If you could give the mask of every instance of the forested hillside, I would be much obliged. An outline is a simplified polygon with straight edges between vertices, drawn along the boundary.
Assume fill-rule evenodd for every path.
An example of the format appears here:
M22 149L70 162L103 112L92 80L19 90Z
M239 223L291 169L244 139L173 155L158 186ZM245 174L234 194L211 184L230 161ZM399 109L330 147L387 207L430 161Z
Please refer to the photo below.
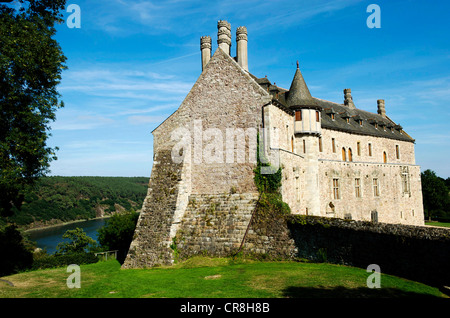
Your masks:
M5 220L21 227L33 227L55 223L66 222L81 219L89 219L109 214L116 211L127 210L140 210L147 191L149 178L145 177L66 177L56 176L52 177L45 177L40 180L34 190L28 192L25 196L21 211L15 210L13 216Z

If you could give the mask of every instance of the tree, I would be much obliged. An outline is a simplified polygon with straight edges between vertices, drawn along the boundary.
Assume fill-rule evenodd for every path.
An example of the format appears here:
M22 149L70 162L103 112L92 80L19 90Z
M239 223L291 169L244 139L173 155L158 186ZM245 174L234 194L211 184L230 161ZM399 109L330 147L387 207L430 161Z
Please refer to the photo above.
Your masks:
M82 253L86 253L96 249L97 245L96 241L90 237L85 233L83 229L77 228L73 230L67 230L63 236L63 238L71 240L68 242L63 242L58 244L56 248L56 255L69 254Z
M448 189L443 178L438 177L434 171L428 169L421 173L422 191L423 198L423 202L425 214L430 220L432 216L443 216L445 217L450 204Z
M12 274L31 267L33 260L33 254L23 237L15 225L8 225L0 230L0 277L3 276Z
M19 11L7 5L0 4L0 194L0 215L5 216L11 215L13 206L20 208L26 189L47 172L51 161L56 159L55 149L48 147L46 143L50 129L49 122L55 120L55 113L57 109L63 106L56 88L61 79L61 72L66 68L64 64L66 60L58 43L52 38L56 32L54 24L63 21L61 11L65 5L65 0L19 0L22 6Z
M118 250L118 256L117 258L119 262L123 263L128 252L128 250L133 238L135 228L139 217L139 213L132 211L123 213L116 214L106 221L106 224L98 230L98 241L102 248L109 250Z

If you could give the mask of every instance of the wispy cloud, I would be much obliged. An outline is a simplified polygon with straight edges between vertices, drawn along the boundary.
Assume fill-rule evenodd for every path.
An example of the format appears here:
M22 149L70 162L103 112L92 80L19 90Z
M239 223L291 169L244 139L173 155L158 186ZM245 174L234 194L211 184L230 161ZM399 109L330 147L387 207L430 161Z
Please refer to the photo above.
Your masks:
M167 117L167 115L157 116L147 116L137 115L135 116L129 116L128 118L128 122L133 125L148 124L153 124L160 123L166 119Z
M133 72L121 70L103 69L86 69L67 73L60 88L61 92L68 91L74 91L88 93L95 95L102 95L104 94L120 96L119 92L127 93L131 92L142 91L149 92L148 98L152 98L150 92L155 91L164 93L181 94L185 94L191 87L193 83L184 82L171 76L156 74L155 73L145 74L142 72ZM141 94L136 98L142 98L147 94ZM127 98L133 97L129 95L123 96Z
M247 25L254 30L270 26L284 27L309 23L312 18L323 15L331 15L348 7L363 2L363 0L336 0L332 1L324 0L311 1L307 0L283 1L267 1L253 0L243 1L239 0L221 1L212 1L196 0L192 1L180 0L158 1L138 0L133 2L122 0L101 0L95 2L96 19L91 19L98 28L106 32L124 36L134 33L156 34L163 32L182 34L191 34L203 30L205 24L210 24L213 20L227 19L231 16L240 21L250 19L254 22ZM86 2L86 6L93 7Z
M64 130L68 131L81 130L89 130L97 128L114 123L114 119L99 114L95 114L85 115L82 111L74 110L66 111L60 110L57 115L57 119L51 126L53 130Z

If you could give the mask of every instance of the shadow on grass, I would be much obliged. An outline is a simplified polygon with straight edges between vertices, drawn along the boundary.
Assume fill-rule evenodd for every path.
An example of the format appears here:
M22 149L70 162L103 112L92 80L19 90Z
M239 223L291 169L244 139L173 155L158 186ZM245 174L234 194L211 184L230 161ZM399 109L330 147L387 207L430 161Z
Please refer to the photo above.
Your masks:
M372 289L363 287L353 288L348 288L340 286L333 288L328 288L320 286L314 288L289 286L283 292L283 296L290 298L438 298L437 296L426 294L411 292L409 292L394 288L386 288Z

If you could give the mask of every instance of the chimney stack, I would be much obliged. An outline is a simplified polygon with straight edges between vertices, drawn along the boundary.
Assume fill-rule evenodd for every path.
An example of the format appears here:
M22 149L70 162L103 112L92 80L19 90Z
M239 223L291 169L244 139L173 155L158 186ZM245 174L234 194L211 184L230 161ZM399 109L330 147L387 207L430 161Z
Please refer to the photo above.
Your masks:
M201 51L202 67L202 71L204 70L211 57L212 41L210 36L202 36L200 40Z
M230 55L231 41L231 26L228 22L223 20L219 20L217 25L218 29L218 39L217 41L219 46L223 51L229 55Z
M344 89L344 105L350 108L355 109L355 105L354 105L351 93L351 89L349 87L348 89Z
M386 118L385 103L385 101L381 99L380 99L378 100L377 101L377 105L378 111L377 109L378 114L385 118Z
M242 26L237 28L236 32L236 36L237 50L236 48L237 60L238 64L245 70L248 72L248 58L247 43L248 41L247 30L245 26Z

